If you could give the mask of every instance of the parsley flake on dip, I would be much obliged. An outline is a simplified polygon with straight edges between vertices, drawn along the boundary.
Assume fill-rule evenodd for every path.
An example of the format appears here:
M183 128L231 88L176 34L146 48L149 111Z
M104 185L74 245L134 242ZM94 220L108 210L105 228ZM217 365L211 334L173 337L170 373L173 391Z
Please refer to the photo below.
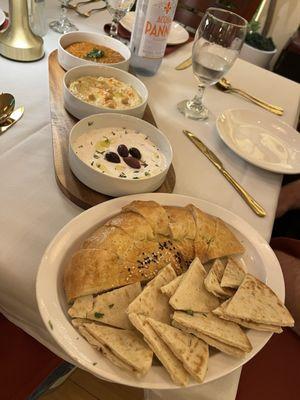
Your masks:
M72 146L77 156L85 163L100 172L111 176L127 179L144 179L148 177L157 175L165 169L167 164L165 156L153 142L144 134L133 129L108 127L110 128L92 129L77 137Z

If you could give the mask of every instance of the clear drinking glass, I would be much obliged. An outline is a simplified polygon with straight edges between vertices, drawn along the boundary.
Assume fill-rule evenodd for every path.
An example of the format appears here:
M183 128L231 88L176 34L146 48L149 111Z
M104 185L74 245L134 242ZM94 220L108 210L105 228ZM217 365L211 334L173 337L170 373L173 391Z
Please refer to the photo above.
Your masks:
M119 22L127 13L131 9L135 2L135 0L106 0L107 8L107 9L112 15L112 23L111 23L109 35L112 37L116 37L117 35Z
M60 13L59 20L56 20L49 23L49 27L53 30L59 33L67 33L71 31L77 31L78 29L67 17L67 8L66 8L70 2L70 0L59 0L60 6Z
M224 76L231 67L238 56L247 32L247 21L240 16L230 11L218 8L210 7L206 12L201 21L196 33L193 45L192 56L193 73L197 80L199 92L192 100L185 100L180 102L177 106L179 111L189 118L196 119L204 119L208 118L208 110L203 104L202 100L205 87L213 85Z

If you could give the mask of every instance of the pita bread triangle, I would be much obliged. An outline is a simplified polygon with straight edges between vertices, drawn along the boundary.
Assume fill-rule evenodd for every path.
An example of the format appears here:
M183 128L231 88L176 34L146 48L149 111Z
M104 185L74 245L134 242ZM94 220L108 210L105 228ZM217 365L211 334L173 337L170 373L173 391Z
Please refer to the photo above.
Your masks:
M228 345L209 336L203 334L191 328L188 328L173 320L172 323L173 326L185 332L192 334L208 344L208 345L213 347L229 355L234 357L241 358L245 356L245 352L235 347Z
M266 285L250 274L247 273L242 283L233 297L226 307L226 314L230 316L248 321L269 325L284 326L294 326L294 321L291 315L283 303L279 299L275 293Z
M176 291L169 301L170 305L176 310L190 310L194 312L208 312L219 306L219 299L205 289L204 282L206 271L198 258L196 257L182 278Z
M121 330L116 328L97 325L92 323L83 325L87 332L103 345L108 348L111 352L123 362L127 364L143 375L147 373L151 366L153 353L142 339L138 336L136 332L127 330Z
M93 309L94 300L93 295L86 295L88 296L83 296L76 299L73 304L68 310L68 314L73 318L85 318L87 317L87 313Z
M138 331L139 330L143 335L145 340L168 372L173 382L177 385L186 386L189 380L189 376L187 372L184 368L182 364L173 353L169 348L157 334L147 321L147 317L133 313L129 314L129 318L132 323Z
M221 282L221 287L223 287L238 288L242 282L245 276L245 272L241 265L237 262L231 258L229 258L224 271Z
M268 325L242 320L242 319L229 316L226 315L226 308L228 304L230 301L230 299L223 303L216 309L212 311L213 313L223 319L234 322L244 327L260 331L266 331L270 332L281 333L282 329L278 326L272 325Z
M207 253L210 241L215 237L216 227L216 218L210 215L203 212L196 207L192 204L185 207L192 215L194 219L196 227L196 233L194 241L195 256L199 258L201 262L205 262L209 260Z
M220 285L220 278L218 277L222 276L222 269L224 272L224 266L221 261L217 259L218 260L215 260L204 281L204 284L207 290L212 293L216 296L218 297L225 298L231 297L234 293L233 289L227 288L222 288Z
M204 380L207 370L209 354L208 346L206 343L192 335L183 332L178 329L166 324L154 320L147 317L147 321L178 359L182 362L185 369L200 383Z
M212 313L194 313L192 316L184 312L175 312L173 316L173 320L179 323L200 333L211 337L226 344L240 349L245 352L248 352L252 350L252 347L247 336L241 328L235 323L228 321L223 320Z
M170 282L176 278L176 274L173 268L169 264L161 270L161 272L151 281L148 284L144 289L128 306L127 313L135 313L144 315L148 317L152 317L163 322L169 322L171 310L168 301L169 301L168 297L161 292L160 288Z
M167 284L161 287L161 292L169 297L169 298L174 294L178 287L183 276L184 275L179 275L173 280Z
M94 298L94 303L92 309L87 312L86 318L110 325L120 328L125 329L132 329L130 322L126 313L128 306L141 292L141 286L139 282L133 284L122 287L100 295Z
M221 219L217 218L216 226L216 230L214 238L209 242L209 246L207 252L207 258L208 260L222 257L237 254L243 253L245 249L235 236L227 226Z
M105 357L115 365L122 369L127 370L131 372L136 372L137 376L140 376L136 370L131 366L127 364L120 359L116 356L106 347L98 341L90 334L89 333L85 327L81 325L80 327L79 325L79 331L82 336L89 342L89 344L97 350L101 352L104 357Z

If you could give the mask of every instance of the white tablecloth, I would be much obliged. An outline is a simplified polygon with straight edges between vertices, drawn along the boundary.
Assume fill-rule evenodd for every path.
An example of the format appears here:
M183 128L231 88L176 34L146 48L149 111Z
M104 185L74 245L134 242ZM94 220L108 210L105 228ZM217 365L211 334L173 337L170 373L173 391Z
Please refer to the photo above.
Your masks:
M1 91L14 93L17 105L25 105L25 113L21 121L0 138L0 310L13 322L57 354L68 359L50 337L39 316L35 295L35 279L40 260L47 245L60 228L82 211L62 194L56 184L53 169L48 93L47 56L56 46L59 35L50 30L45 39L46 58L34 63L20 63L1 58L0 67ZM198 122L185 119L176 109L176 103L186 97L192 97L197 89L190 69L179 72L174 70L175 66L190 54L192 44L188 44L164 59L162 66L155 77L143 78L150 92L150 104L158 125L170 139L174 150L174 165L176 173L176 184L174 192L203 198L233 211L253 226L268 240L270 236L282 177L256 168L245 162L223 145L217 135L213 117L207 122ZM282 119L295 126L297 120L300 91L297 84L238 59L227 77L234 83L269 101L284 107L285 113ZM200 136L220 157L239 182L266 208L268 215L263 219L259 218L250 210L233 189L217 171L182 134L182 128L188 128ZM221 380L186 392L177 392L180 397L229 400L235 397L240 370ZM222 93L212 88L207 90L205 102L214 115L227 108L242 107L256 109L253 105L233 95ZM95 14L90 19L83 19L69 11L70 18L82 29L102 31L102 26L111 19L106 12ZM50 21L58 12L56 1L48 1L47 15ZM0 0L0 8L8 9L6 1Z

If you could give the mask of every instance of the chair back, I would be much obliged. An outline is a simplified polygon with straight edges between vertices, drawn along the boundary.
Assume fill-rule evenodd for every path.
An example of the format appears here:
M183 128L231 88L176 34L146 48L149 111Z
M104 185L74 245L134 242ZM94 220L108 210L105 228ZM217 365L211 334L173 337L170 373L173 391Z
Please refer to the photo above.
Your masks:
M208 7L216 7L225 8L230 10L240 15L246 19L246 20L250 21L258 7L261 1L262 0L194 0L179 0L174 19L182 24L191 32L195 32L198 27L202 17Z

